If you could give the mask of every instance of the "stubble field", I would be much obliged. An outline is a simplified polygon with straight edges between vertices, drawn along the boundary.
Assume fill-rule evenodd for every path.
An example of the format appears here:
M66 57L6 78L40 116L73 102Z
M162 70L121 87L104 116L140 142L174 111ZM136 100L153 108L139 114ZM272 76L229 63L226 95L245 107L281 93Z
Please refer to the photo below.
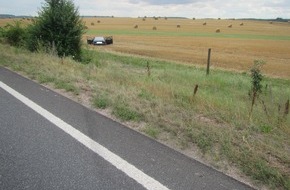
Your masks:
M205 65L207 61L208 48L212 48L212 57L211 62L213 67L244 72L249 70L252 65L254 60L262 60L266 62L263 71L266 75L275 77L290 78L290 23L282 23L262 21L230 20L207 19L203 20L163 18L153 19L155 18L122 18L85 18L84 20L88 29L84 37L101 36L113 35L114 39L114 45L100 48L105 50L157 58L176 61L177 62L196 65ZM219 29L219 34L215 31ZM152 29L156 26L156 30Z
M254 60L262 60L267 63L263 68L263 73L272 77L285 78L290 79L290 23L284 23L263 21L211 19L199 19L195 20L191 19L161 18L101 18L95 17L93 18L84 18L83 20L88 28L84 36L84 44L87 37L100 36L113 36L114 40L114 45L101 47L102 50L145 56L174 61L187 64L204 66L207 62L208 48L212 49L211 63L212 67L243 72L247 72L253 64ZM9 22L15 21L12 19L0 19L0 27L5 25ZM25 23L32 22L24 18ZM156 26L156 30L152 29ZM220 30L220 32L215 31Z

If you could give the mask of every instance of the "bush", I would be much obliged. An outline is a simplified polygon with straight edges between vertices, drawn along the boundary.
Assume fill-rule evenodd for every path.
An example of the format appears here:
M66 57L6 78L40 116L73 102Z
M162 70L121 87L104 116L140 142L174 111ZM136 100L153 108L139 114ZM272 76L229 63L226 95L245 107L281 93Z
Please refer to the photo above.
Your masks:
M251 117L254 105L256 101L256 100L259 96L259 95L262 91L262 86L261 82L263 78L263 77L261 73L261 68L265 63L264 61L260 60L255 60L254 63L253 67L251 69L251 74L252 82L251 80L252 85L252 89L251 89L250 93L252 100L251 108L250 113L250 117Z
M261 73L261 67L264 63L265 65L264 61L259 60L255 60L254 63L253 67L251 69L252 86L252 92L255 93L261 93L262 89L262 85L261 82L263 78L263 77Z
M20 46L25 46L25 42L27 38L27 29L21 26L21 22L17 21L18 22L14 22L14 24L8 24L3 28L1 28L0 33L0 37L4 38L4 42L5 41L9 44L13 46L22 47Z

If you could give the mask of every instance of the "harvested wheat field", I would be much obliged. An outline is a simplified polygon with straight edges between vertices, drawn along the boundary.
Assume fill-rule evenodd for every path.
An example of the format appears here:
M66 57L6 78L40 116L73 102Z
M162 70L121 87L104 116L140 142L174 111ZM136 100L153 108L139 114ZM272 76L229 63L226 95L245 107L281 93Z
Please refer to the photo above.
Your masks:
M177 62L195 65L205 65L207 61L208 49L212 49L211 63L214 68L218 68L243 72L248 71L253 64L254 60L263 60L267 64L263 67L263 71L267 76L286 78L290 78L290 23L284 23L261 21L235 20L227 20L211 19L203 20L163 18L84 18L88 30L85 36L112 35L114 38L114 45L110 46L102 46L101 49L129 54L145 56L169 60L173 60ZM156 30L152 30L154 26Z
M212 48L211 63L212 67L221 69L232 70L240 72L247 72L253 64L254 60L262 60L267 63L263 66L263 73L272 77L285 78L290 79L290 23L245 20L199 19L153 18L94 18L83 18L88 29L84 37L84 44L87 37L100 36L113 36L114 40L114 44L109 46L95 47L102 50L156 58L175 61L180 63L203 66L207 63L208 48ZM14 20L12 19L0 19L0 27ZM31 19L24 19L18 19L26 24L31 22Z

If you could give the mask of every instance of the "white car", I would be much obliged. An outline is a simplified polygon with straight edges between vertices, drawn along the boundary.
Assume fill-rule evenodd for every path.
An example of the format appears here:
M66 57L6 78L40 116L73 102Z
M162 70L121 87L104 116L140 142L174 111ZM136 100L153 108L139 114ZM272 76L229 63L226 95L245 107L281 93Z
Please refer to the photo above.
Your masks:
M93 40L93 44L96 45L103 45L107 44L105 38L103 37L95 37Z
M111 36L107 37L101 37L87 38L87 42L88 44L97 45L104 45L113 44L113 37Z

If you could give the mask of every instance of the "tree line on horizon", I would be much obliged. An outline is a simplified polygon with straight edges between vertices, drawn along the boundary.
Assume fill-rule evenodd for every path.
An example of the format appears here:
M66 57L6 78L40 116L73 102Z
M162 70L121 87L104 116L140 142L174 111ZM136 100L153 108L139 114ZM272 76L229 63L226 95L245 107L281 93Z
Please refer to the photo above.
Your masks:
M248 20L265 21L270 21L285 22L289 22L290 20L290 18L286 18L279 17L275 18L270 18L266 19L258 18L225 18L225 20L235 19L236 20ZM36 16L22 15L4 14L0 14L0 18L4 19L11 18L36 18ZM91 15L82 15L79 17L84 18L115 18L115 16L111 16ZM189 19L191 18L181 17L170 17L170 16L166 18L175 19ZM214 18L201 18L204 19L216 19ZM152 16L153 19L155 17L153 16ZM147 17L150 18L152 18L151 17ZM140 18L142 17L137 17Z

